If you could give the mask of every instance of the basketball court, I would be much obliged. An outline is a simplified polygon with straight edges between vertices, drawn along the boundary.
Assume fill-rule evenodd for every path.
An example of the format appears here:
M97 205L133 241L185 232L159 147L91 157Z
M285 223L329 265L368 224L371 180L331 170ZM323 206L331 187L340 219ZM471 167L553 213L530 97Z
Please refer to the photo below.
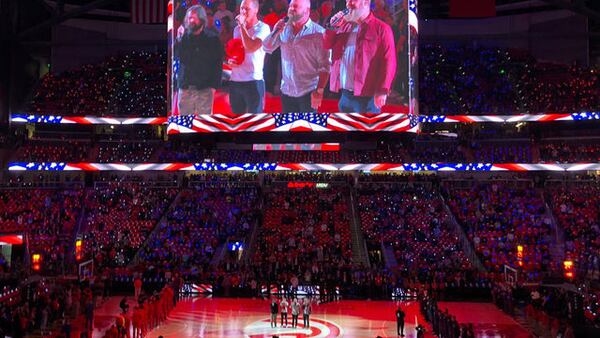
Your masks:
M270 337L274 335L281 337L396 337L395 312L399 304L406 313L406 322L405 331L406 337L416 337L414 329L418 322L427 329L426 337L434 337L430 325L424 319L416 301L363 301L345 300L323 304L314 304L309 328L304 328L300 315L298 328L291 328L291 315L289 315L289 325L281 328L279 315L277 328L270 328L269 301L260 299L219 299L197 297L183 299L170 314L168 321L150 333L148 337L155 338L161 335L165 337ZM459 323L473 322L477 337L529 337L528 332L516 322L491 304L481 303L439 303L456 315Z

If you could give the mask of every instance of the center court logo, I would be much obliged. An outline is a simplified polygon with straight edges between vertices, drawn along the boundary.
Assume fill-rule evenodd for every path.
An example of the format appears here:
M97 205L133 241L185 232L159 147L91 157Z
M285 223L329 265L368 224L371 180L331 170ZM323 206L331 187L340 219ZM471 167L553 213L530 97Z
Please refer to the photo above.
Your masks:
M276 335L282 338L298 338L302 337L321 338L327 338L342 337L343 332L340 326L330 321L319 319L311 319L310 323L311 327L309 328L303 328L300 321L298 328L284 327L280 327L272 328L269 319L264 319L250 324L244 328L244 336L248 338L262 338L266 336Z

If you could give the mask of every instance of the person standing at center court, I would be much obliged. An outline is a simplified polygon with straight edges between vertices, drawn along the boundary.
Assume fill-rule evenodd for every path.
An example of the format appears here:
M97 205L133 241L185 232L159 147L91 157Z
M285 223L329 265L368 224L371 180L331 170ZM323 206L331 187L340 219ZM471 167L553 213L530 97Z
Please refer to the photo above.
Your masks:
M278 305L275 298L273 298L270 306L271 320L271 327L277 327L276 322L277 324Z
M303 317L303 324L304 328L310 328L310 315L312 311L311 307L311 303L309 298L305 298L304 302Z
M289 326L288 325L288 317L287 319L288 309L289 304L287 301L285 297L283 297L280 303L281 313L281 326L284 327L284 319L285 321L285 327Z
M301 307L299 302L297 298L294 298L291 305L292 323L292 328L296 328L298 324L298 319L300 312Z

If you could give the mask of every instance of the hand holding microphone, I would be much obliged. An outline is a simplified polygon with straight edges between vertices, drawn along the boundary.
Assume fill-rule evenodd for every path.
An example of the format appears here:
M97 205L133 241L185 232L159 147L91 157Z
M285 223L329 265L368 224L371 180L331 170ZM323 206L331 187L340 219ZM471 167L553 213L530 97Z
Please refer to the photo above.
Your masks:
M240 28L244 26L246 21L246 17L244 15L240 14L235 17L235 20L240 27Z
M343 23L345 23L344 17L350 13L350 9L347 8L337 13L330 19L329 23L328 28L336 28L340 27Z
M279 33L287 23L290 17L286 16L285 17L279 20L275 25L272 33L275 34Z
M177 33L176 37L178 41L182 41L181 40L185 32L185 29L183 25L182 25L177 29Z

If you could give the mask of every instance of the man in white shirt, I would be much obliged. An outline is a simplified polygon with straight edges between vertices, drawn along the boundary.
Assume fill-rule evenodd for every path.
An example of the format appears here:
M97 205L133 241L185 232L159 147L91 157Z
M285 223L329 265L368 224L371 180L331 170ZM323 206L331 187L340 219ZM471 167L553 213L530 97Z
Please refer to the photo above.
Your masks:
M288 321L287 316L289 303L287 301L285 297L283 297L280 303L281 321L281 327L285 327L289 326L288 325ZM285 321L285 326L284 325L284 319Z
M325 29L310 19L310 0L291 0L288 10L287 21L283 19L279 20L274 27L273 31L264 41L265 50L269 53L273 53L277 48L281 47L282 66L281 98L283 112L308 112L313 111L319 107L322 101L324 88L329 78L329 71L331 64L330 51L323 48L323 36Z
M298 319L300 312L301 306L297 298L294 298L291 305L292 321L292 328L296 328L298 324Z
M258 0L242 0L240 7L240 13L236 18L237 25L234 30L233 38L241 39L245 50L245 58L241 64L230 64L232 67L230 91L230 103L232 111L236 114L250 113L255 114L262 113L264 106L265 86L263 76L263 71L265 52L263 45L263 41L270 33L270 29L268 25L263 22L258 20L257 15L259 8Z
M306 297L304 302L303 317L303 327L306 328L310 328L310 315L312 311L311 306L310 300L307 298Z

